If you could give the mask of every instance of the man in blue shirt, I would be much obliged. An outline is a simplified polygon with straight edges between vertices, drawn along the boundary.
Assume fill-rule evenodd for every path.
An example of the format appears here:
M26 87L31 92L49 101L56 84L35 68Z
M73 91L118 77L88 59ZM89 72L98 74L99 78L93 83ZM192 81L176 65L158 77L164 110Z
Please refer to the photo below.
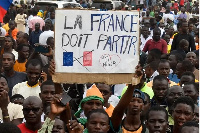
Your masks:
M40 23L36 23L35 26L35 31L33 31L31 32L29 41L30 45L34 47L35 42L36 43L39 43L39 37L42 32L40 29Z

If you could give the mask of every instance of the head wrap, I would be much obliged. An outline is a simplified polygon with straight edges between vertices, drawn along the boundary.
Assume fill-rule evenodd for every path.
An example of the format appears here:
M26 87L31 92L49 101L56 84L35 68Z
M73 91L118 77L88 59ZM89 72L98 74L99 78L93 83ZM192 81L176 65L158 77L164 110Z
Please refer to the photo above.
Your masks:
M94 100L98 100L102 102L103 104L104 102L104 100L102 95L98 88L97 88L95 84L93 84L87 91L84 95L83 97L84 97L81 101L79 105L79 109L75 114L76 117L80 118L80 115L83 110L82 108L82 104L86 103L87 101ZM83 124L87 123L86 122L85 118L83 119L78 119L80 123L81 122Z

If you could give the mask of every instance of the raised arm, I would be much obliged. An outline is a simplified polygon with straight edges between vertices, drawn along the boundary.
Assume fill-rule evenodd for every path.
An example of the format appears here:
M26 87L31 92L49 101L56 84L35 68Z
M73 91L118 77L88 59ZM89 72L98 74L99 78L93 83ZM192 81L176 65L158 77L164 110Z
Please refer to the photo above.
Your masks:
M139 84L140 80L142 76L142 67L139 65L137 66L136 67L135 75L134 75L132 80L132 84L130 84L129 83L128 88L124 94L121 98L119 102L115 108L112 115L111 119L112 125L115 131L116 131L120 128L119 127L121 124L125 109L126 109L130 102L132 98L134 90L136 85Z

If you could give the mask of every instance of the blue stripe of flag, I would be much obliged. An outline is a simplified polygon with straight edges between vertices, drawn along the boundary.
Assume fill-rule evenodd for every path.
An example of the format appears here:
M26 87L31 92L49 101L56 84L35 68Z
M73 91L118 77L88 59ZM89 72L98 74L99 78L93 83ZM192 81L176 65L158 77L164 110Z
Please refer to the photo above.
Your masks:
M11 5L11 4L13 0L0 0L0 6L4 8L6 10L8 10L10 5Z

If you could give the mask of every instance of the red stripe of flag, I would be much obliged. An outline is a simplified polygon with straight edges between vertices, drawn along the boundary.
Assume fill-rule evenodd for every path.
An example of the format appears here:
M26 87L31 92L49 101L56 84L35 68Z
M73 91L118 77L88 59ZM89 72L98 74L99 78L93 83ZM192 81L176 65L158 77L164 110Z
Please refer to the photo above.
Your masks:
M3 18L7 12L7 10L6 10L2 7L0 5L0 22L2 23L3 22Z
M3 17L4 17L6 13L9 8L9 7L13 1L14 0L0 0L0 22L3 22Z

